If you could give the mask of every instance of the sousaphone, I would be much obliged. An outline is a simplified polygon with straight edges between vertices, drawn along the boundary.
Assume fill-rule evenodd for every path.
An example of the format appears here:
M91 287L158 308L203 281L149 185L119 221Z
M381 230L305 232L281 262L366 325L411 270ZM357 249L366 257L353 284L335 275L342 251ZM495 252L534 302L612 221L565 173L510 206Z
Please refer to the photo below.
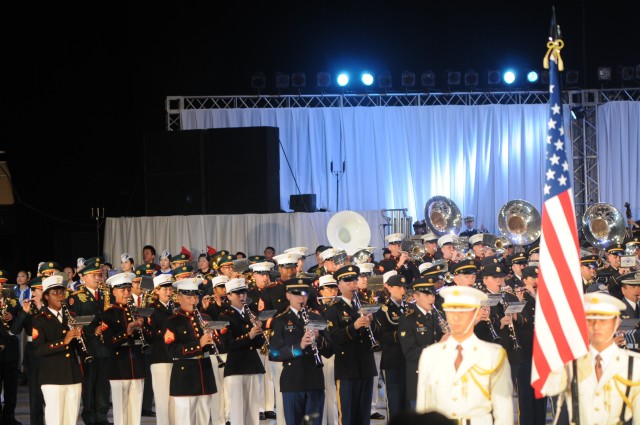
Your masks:
M424 211L425 215L425 221L427 225L432 232L439 237L448 234L458 234L461 228L462 222L462 218L461 213L457 205L449 198L442 196L434 196L427 201Z
M500 208L498 215L498 226L502 234L515 245L527 245L532 243L539 239L541 232L541 220L540 213L533 205L526 201L517 199L509 201Z
M328 222L326 231L328 240L331 246L337 249L342 249L349 255L353 255L357 252L369 246L371 235L370 227L363 216L353 211L346 210L334 214Z
M582 230L585 237L591 245L600 249L605 249L612 244L622 244L624 240L626 228L625 227L625 222L621 213L613 206L606 203L596 203L589 207L582 216Z

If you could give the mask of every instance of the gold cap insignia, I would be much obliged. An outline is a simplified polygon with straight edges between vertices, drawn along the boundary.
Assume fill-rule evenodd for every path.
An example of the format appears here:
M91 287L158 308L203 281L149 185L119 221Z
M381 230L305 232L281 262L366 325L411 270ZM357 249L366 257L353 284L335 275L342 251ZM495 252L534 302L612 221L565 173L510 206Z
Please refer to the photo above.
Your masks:
M452 295L457 296L461 295L459 291L460 290L454 290L453 292L452 290Z
M496 272L500 273L501 272L501 268L499 267L497 267L496 270Z

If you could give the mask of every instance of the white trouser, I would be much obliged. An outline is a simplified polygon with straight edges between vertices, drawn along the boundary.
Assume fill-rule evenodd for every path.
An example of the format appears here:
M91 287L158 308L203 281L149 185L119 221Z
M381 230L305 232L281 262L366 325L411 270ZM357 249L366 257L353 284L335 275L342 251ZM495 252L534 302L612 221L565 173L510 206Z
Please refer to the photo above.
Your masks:
M276 425L285 425L284 410L282 396L280 389L280 378L283 368L283 363L279 362L269 361L268 364L270 368L275 392L275 405L277 414L276 419Z
M322 425L339 425L338 408L334 367L335 355L334 355L327 359L323 357L322 360L324 365L323 369L325 389L324 411L323 416Z
M373 353L376 366L376 370L378 374L378 376L373 377L373 388L371 408L371 414L377 413L377 409L380 389L378 389L378 385L380 373L381 351L377 351ZM386 385L385 390L386 392Z
M274 398L279 393L275 390L275 386L280 384L275 382L272 375L272 371L269 366L268 355L259 354L265 370L265 374L260 375L261 387L263 390L261 396L260 412L267 411L274 411L276 407L276 402Z
M170 419L174 417L174 409L173 400L169 395L171 371L173 364L171 363L155 363L150 366L152 377L152 383L156 415L156 425L173 425L173 421Z
M208 425L210 420L210 408L212 401L212 395L202 395L200 396L171 396L170 398L174 400L174 404L175 414L174 423L182 425Z
M142 399L144 384L144 379L133 379L129 380L110 380L114 425L140 425L141 421Z
M230 406L230 423L236 425L259 425L259 406L260 402L256 395L261 391L258 373L249 375L235 375L224 377L226 387L229 392Z
M210 359L211 359L217 391L212 397L212 401L210 411L212 422L213 425L224 425L229 419L229 401L228 392L225 387L224 378L224 367L218 367L218 362L215 356L211 356ZM221 359L226 362L227 354L221 354L220 355Z
M45 420L47 425L75 425L78 421L78 414L80 405L82 386L81 382L76 384L62 385L42 385L41 388L44 398L45 404L44 414L45 412Z

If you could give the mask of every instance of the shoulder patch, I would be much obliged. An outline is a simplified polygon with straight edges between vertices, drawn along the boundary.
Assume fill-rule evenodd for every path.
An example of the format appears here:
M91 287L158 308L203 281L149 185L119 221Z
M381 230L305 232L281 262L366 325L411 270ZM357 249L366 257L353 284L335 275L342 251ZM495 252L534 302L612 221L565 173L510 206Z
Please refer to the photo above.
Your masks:
M75 302L75 298L71 297L69 297L68 302L69 305L73 305Z
M175 341L175 336L173 332L170 330L168 328L165 332L164 337L164 342L167 343L167 344L172 342Z
M78 297L79 301L84 303L87 302L88 298L86 294L87 293L79 293L77 297Z
M17 304L17 300L15 299L10 299L9 304L11 307L15 307Z
M37 328L33 327L32 330L32 340L36 340L38 338L39 334L39 332Z

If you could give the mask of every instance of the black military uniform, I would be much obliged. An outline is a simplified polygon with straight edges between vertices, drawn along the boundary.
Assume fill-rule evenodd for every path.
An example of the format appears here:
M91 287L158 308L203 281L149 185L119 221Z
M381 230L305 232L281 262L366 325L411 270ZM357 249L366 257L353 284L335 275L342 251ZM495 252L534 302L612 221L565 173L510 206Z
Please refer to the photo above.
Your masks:
M608 288L610 295L611 295L617 298L621 298L622 294L619 281L620 273L618 269L610 265L598 270L598 277L604 277L608 278ZM607 255L613 255L620 256L624 255L624 247L619 244L613 244L606 248Z
M328 308L325 317L330 323L330 336L335 357L335 378L337 382L340 414L343 425L360 424L368 424L370 420L370 411L373 386L373 379L377 374L372 347L372 342L365 328L355 329L354 322L361 316L355 305L349 304L345 298L339 296ZM337 282L355 280L360 272L357 266L345 266L333 273ZM378 331L375 320L371 325L371 329L374 334Z
M402 266L398 266L398 262L400 258L392 255L387 259L381 260L378 264L378 268L384 273L395 269L398 273L403 275L409 282L421 275L418 268L413 261L409 260L405 261Z
M640 319L640 306L637 301L635 303L624 296L620 300L625 304L626 309L621 312L621 319ZM636 352L640 352L640 324L635 329L625 332L624 336L627 348ZM640 285L640 274L633 272L620 276L618 279L621 285L626 285L627 287L631 287Z
M425 314L415 303L407 312L404 316L400 317L398 327L399 340L403 355L406 362L406 398L411 409L415 409L417 391L418 373L418 364L423 348L439 341L444 334L437 317L433 309ZM427 277L421 277L413 282L413 290L418 291L435 296L434 283Z
M527 258L524 252L520 252L507 257L508 264L505 264L510 267L514 264L527 265ZM510 277L505 280L505 284L511 288L511 289L515 289L517 287L522 286L522 279L514 273L512 272Z
M332 354L327 331L321 331L315 343L316 347L314 352L312 345L301 349L301 341L305 333L304 313L307 320L324 321L321 315L305 307L304 311L295 311L291 306L275 318L272 325L273 335L270 340L270 349L269 354L270 360L284 363L280 378L280 389L283 399L284 416L286 423L298 424L303 422L305 414L313 417L311 424L320 425L322 421L325 388L321 356L328 357ZM284 283L289 293L299 295L308 294L311 289L309 279L293 278ZM312 416L318 412L318 416Z
M27 337L27 341L25 353L26 361L24 361L27 377L27 382L29 390L29 423L33 425L42 425L44 422L44 400L38 379L40 366L40 357L36 356L35 349L32 339L33 320L40 312L33 301L30 305L30 310L27 314L24 309L20 309L18 317L14 321L11 328L11 332L17 336L23 329ZM32 292L37 288L42 289L42 277L37 277L27 282Z
M389 418L395 417L398 413L406 408L406 363L400 345L398 327L399 321L409 307L402 300L398 303L390 297L374 315L379 328L379 339L382 352L380 367L386 387L386 394ZM401 275L393 275L387 281L387 286L406 286L406 278Z
M1 424L20 424L15 418L15 409L17 401L17 387L19 363L19 354L20 350L18 337L11 332L11 325L19 313L22 308L15 298L8 298L3 291L0 300L0 312L10 313L13 317L11 321L5 322L3 317L0 326L0 382L3 388L3 392L4 402L2 406ZM0 288L7 280L7 273L0 269Z

